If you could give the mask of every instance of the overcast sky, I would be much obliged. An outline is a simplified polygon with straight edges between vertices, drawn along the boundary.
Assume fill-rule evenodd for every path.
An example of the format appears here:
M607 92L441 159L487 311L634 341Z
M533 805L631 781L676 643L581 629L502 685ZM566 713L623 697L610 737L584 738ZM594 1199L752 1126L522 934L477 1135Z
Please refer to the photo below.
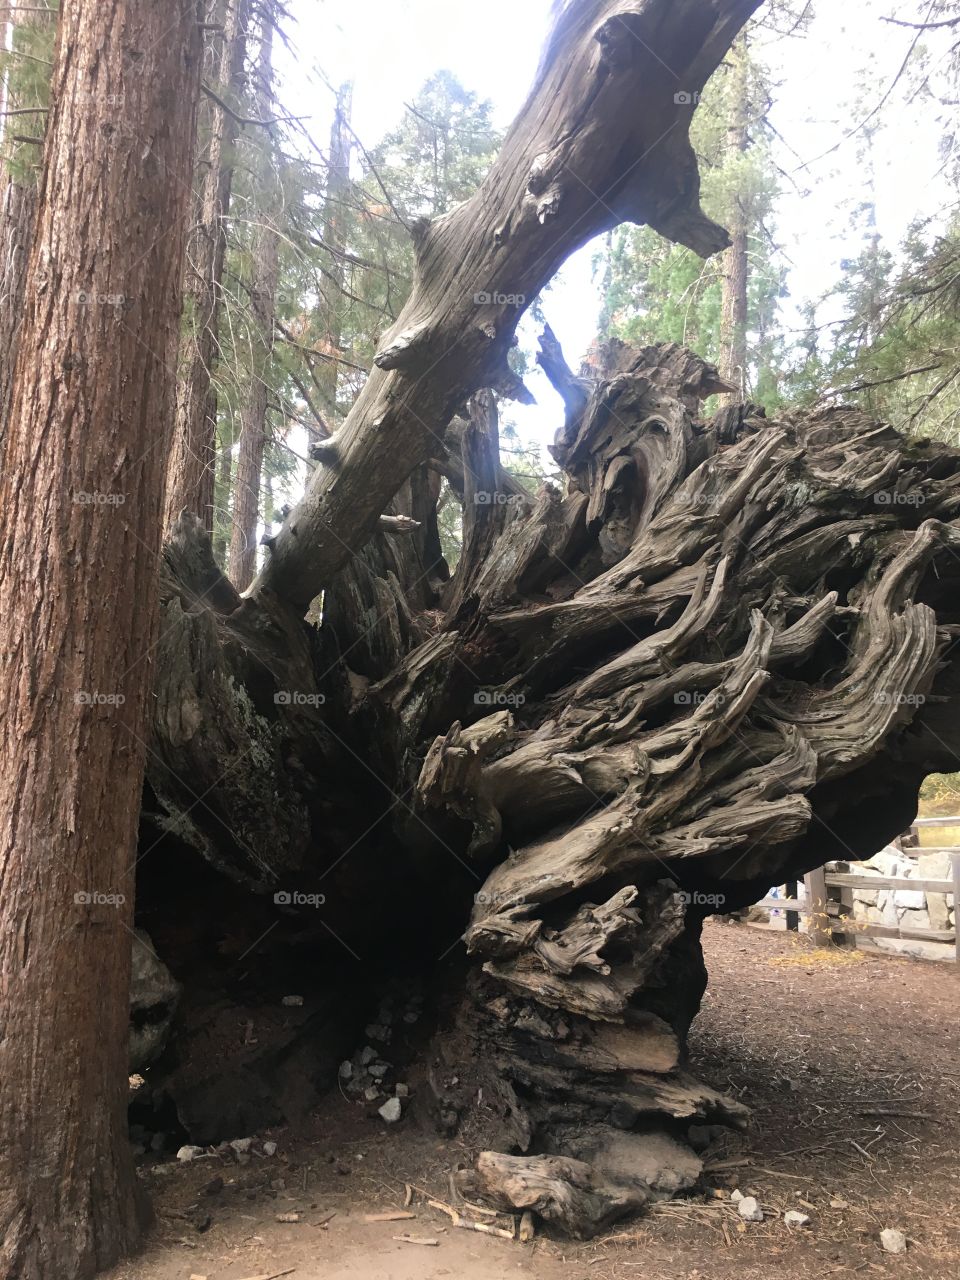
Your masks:
M496 122L506 128L520 106L531 82L549 23L550 0L349 0L293 0L295 60L283 58L284 99L295 114L311 115L310 130L322 141L328 124L331 95L323 82L354 81L354 127L365 144L372 145L399 120L408 101L435 70L448 68L469 88L492 100ZM904 60L913 33L881 21L885 14L916 20L931 8L928 0L814 0L814 20L803 38L779 39L762 33L757 41L779 85L772 119L783 140L776 157L785 174L774 234L790 269L791 302L785 304L785 322L796 324L796 303L822 294L838 279L840 259L858 247L840 234L845 202L867 198L856 137L833 149L882 99ZM885 124L874 144L878 225L885 242L894 247L912 220L942 206L945 194L936 178L938 127L929 107L921 102L904 109L899 91L882 114ZM599 299L591 280L589 246L566 266L546 302L545 310L572 363L577 361L594 335ZM542 406L518 412L524 430L545 441L556 427L558 403L544 381L535 375L530 383Z

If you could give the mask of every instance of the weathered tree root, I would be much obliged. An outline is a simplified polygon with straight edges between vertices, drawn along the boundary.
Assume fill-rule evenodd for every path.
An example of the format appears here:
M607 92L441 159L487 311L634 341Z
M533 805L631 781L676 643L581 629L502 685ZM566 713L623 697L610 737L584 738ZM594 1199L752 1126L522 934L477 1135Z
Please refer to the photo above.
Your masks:
M218 652L205 689L254 688L253 742L276 744L259 758L292 798L262 817L303 834L300 842L256 838L244 809L246 851L200 809L190 815L204 838L187 841L223 872L265 894L284 875L323 881L351 950L396 949L431 928L462 929L473 971L453 1023L435 1045L429 1074L439 1111L478 1146L509 1152L483 1155L470 1188L499 1206L531 1207L559 1227L583 1236L654 1197L690 1187L698 1167L678 1142L691 1122L745 1123L745 1108L693 1079L684 1065L684 1039L706 983L698 941L703 916L741 906L830 857L868 854L910 821L924 774L958 766L956 715L960 454L940 444L912 441L848 408L769 420L749 405L700 421L699 402L718 388L717 372L680 347L609 348L598 381L573 377L548 335L542 359L568 407L554 452L570 478L565 494L547 487L532 501L471 503L479 482L497 487L496 413L488 400L456 431L464 488L464 554L449 584L436 574L425 599L419 535L381 534L325 596L323 626L308 639L295 620L248 601L212 618L175 591L197 654ZM158 753L175 775L191 740L170 690L159 692ZM343 859L337 815L350 805L373 809L378 787L386 818ZM328 698L298 715L273 697L294 679ZM324 772L360 760L342 797L324 786ZM206 801L230 824L230 788L214 784ZM243 754L244 719L232 713L231 750ZM160 803L166 779L159 769L151 779ZM403 882L413 886L401 911L396 900Z

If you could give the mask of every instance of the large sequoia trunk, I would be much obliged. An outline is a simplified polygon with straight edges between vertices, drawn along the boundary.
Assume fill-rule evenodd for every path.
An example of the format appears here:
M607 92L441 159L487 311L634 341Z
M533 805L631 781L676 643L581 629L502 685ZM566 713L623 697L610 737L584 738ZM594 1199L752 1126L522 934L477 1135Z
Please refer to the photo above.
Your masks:
M157 584L165 446L169 441L183 246L200 61L197 0L116 0L109 5L66 3L61 17L37 220L0 479L0 611L5 633L0 678L0 990L0 1274L7 1280L70 1280L91 1275L136 1245L142 1227L126 1126L128 1005L136 834L147 732L150 670L157 633Z
M357 403L244 599L218 572L199 521L182 515L166 550L152 754L144 812L143 911L192 1008L156 1074L192 1135L205 1141L297 1115L307 1093L332 1081L330 1051L364 1027L363 983L418 968L436 993L440 1033L411 1075L417 1101L479 1152L463 1189L581 1235L695 1181L700 1164L681 1141L693 1120L745 1121L744 1107L692 1078L683 1046L706 982L698 939L704 915L741 906L830 857L868 854L905 827L927 771L956 768L960 452L908 439L848 408L770 420L749 404L703 419L702 401L730 389L714 369L683 348L610 346L592 377L574 375L548 330L539 360L565 403L553 452L567 482L529 496L502 473L493 389L520 391L505 361L519 312L571 248L620 217L639 217L705 253L723 248L727 237L700 214L686 109L673 96L699 89L754 4L592 0L561 5L535 89L478 197L418 233L419 274L410 302ZM216 1076L201 1048L218 1017L235 1025L216 966L231 951L245 960L229 998L259 1001L268 1018L271 975L296 973L312 993L288 1052L242 1045ZM464 501L464 554L447 583L432 538L439 473ZM308 1078L288 1088L293 1060Z

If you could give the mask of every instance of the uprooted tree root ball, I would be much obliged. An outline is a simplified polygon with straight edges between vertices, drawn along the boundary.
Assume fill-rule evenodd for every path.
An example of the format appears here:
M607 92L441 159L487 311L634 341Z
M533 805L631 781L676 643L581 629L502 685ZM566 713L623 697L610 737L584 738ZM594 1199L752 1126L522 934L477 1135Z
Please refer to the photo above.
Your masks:
M216 570L205 534L185 515L167 552L152 759L144 831L155 846L142 865L142 920L198 1010L200 989L225 1012L242 969L276 970L275 995L299 976L312 1004L284 1051L239 1050L235 1061L204 1063L182 1020L155 1075L205 1141L228 1136L213 1080L226 1081L249 1129L257 1120L255 1076L273 1123L305 1107L363 1035L365 990L405 971L424 978L431 1035L411 1036L407 1049L415 1107L466 1138L478 1159L457 1177L467 1193L504 1209L532 1209L562 1230L586 1237L617 1217L695 1185L701 1166L685 1140L690 1123L746 1124L746 1108L689 1076L683 1043L707 982L698 939L704 915L734 910L832 857L868 854L912 819L922 778L954 760L960 737L952 707L957 678L960 451L905 437L849 408L768 418L748 404L702 420L701 401L722 387L715 369L680 347L608 346L592 375L574 376L548 331L539 358L567 406L553 452L569 482L528 495L500 471L495 403L482 392L400 492L395 511L420 521L411 533L380 532L331 582L306 625L275 596L241 600ZM461 493L464 524L463 556L451 577L439 553L434 514L440 473ZM252 948L257 961L230 967L218 986L218 963Z

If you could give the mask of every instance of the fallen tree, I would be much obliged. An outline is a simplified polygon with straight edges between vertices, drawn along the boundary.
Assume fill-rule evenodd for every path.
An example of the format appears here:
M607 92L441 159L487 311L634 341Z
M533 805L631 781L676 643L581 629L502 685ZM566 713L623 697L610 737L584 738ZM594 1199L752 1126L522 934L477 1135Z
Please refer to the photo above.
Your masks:
M683 1045L706 982L698 938L705 915L739 907L830 857L869 854L910 822L924 775L957 767L955 715L960 455L842 408L770 421L748 404L703 419L703 400L726 389L715 370L683 348L609 346L592 377L575 376L548 330L539 359L566 406L553 451L567 482L530 496L503 475L492 389L524 394L506 359L519 313L573 247L623 217L642 219L706 254L726 241L699 211L687 106L673 99L698 90L755 4L596 0L562 6L532 95L477 197L417 235L418 284L342 432L319 448L322 466L273 545L262 575L242 599L220 575L197 517L182 515L167 550L140 882L140 919L186 989L164 1083L192 1137L205 1141L286 1116L331 1080L365 1022L354 990L406 966L428 974L441 1031L421 1059L417 1101L482 1151L462 1187L500 1207L531 1210L577 1236L696 1181L700 1165L682 1141L691 1122L745 1123L745 1108L689 1075ZM199 1048L237 980L208 963L210 952L256 958L260 994L295 972L312 994L282 1053L248 1041L214 1069ZM463 500L464 551L452 576L439 555L435 502L442 473Z

